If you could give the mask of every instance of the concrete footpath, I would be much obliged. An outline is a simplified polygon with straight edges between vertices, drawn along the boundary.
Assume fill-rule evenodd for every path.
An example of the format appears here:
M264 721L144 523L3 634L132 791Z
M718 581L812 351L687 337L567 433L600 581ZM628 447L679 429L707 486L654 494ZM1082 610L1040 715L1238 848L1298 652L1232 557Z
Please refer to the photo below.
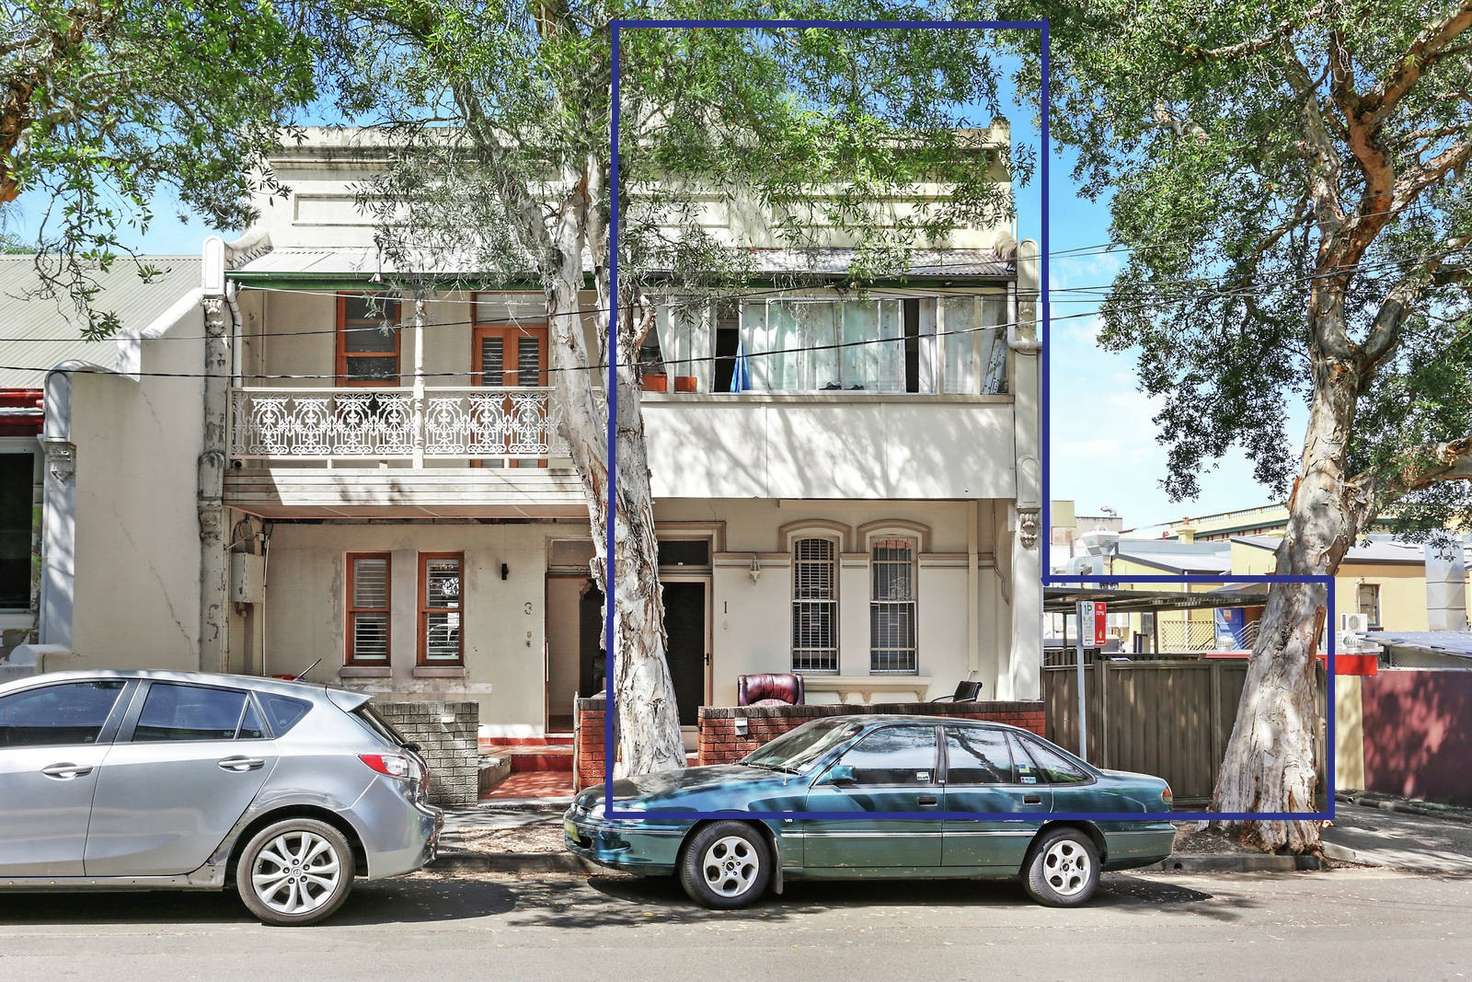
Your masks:
M1393 809L1340 802L1336 805L1334 825L1324 831L1325 854L1329 859L1395 869L1447 874L1472 874L1472 822Z

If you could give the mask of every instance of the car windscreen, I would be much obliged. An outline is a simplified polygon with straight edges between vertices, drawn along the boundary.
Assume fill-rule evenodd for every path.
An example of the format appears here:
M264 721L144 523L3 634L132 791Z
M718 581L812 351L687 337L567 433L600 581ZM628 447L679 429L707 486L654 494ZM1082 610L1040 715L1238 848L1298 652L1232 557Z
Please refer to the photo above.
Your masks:
M786 771L799 772L814 763L829 750L856 735L863 729L864 723L840 717L810 722L796 728L747 755L739 762L749 766L764 767Z

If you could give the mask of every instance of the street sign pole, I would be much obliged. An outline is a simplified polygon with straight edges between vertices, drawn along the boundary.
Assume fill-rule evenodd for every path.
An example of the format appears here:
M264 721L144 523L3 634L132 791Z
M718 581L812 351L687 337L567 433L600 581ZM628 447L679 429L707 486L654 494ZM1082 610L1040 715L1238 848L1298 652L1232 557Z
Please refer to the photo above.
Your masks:
M1077 606L1078 629L1076 647L1076 678L1078 701L1078 726L1079 756L1087 761L1087 737L1085 679L1085 649L1086 641L1094 636L1094 602L1078 601Z

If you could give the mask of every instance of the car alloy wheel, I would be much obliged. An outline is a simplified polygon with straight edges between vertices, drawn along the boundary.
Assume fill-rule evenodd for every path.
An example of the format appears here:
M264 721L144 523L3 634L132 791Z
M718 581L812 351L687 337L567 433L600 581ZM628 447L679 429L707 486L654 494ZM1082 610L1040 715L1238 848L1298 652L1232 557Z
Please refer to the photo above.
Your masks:
M760 858L750 843L744 838L737 836L725 836L712 843L705 851L702 861L702 873L709 888L723 897L735 899L749 891L755 883L761 870Z
M315 911L330 899L339 885L342 873L342 858L337 855L331 843L324 838L305 830L292 830L279 835L257 853L252 872L252 883L257 895L268 908L280 914L299 915Z
M264 923L281 926L297 926L315 923L331 915L343 904L352 887L356 870L353 849L345 833L327 822L302 816L285 818L260 829L244 847L235 866L235 884L243 903Z
M751 823L727 820L698 827L683 844L677 867L678 877L688 896L705 907L716 909L733 909L749 906L765 895L776 865L773 851L763 830Z
M1076 895L1089 884L1091 869L1090 857L1075 841L1063 839L1052 843L1043 854L1043 871L1046 882L1062 897L1071 897Z
M1075 827L1054 827L1041 833L1035 842L1021 871L1022 883L1031 898L1044 905L1058 907L1071 907L1083 905L1092 897L1098 885L1101 863L1097 847L1086 831Z

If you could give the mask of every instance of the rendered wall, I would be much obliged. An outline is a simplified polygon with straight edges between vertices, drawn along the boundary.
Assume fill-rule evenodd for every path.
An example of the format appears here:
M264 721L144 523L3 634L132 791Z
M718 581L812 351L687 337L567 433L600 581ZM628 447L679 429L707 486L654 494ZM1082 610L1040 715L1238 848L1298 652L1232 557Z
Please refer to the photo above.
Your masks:
M198 668L200 546L197 507L197 462L202 446L203 386L201 379L143 377L136 381L106 374L78 374L73 377L71 436L76 446L75 497L75 575L72 646L76 657L63 667L156 668L190 670ZM203 365L202 343L191 339L203 335L203 312L196 306L168 330L164 338L141 343L141 372L199 374Z

